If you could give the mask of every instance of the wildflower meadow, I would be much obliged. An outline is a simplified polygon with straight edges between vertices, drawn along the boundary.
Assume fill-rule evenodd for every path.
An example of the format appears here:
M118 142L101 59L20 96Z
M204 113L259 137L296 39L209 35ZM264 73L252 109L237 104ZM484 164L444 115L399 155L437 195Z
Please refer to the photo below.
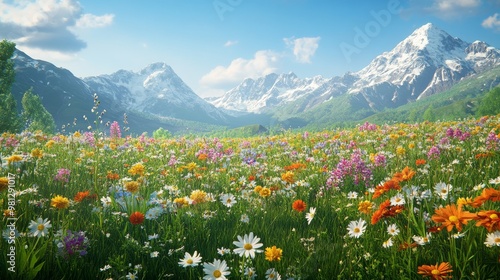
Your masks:
M3 215L0 223L3 237L0 242L0 279L449 279L498 279L500 269L500 115L459 121L377 125L368 123L349 129L309 132L286 131L280 134L242 138L222 138L195 136L153 138L146 135L131 137L115 122L111 126L68 134L48 135L35 132L1 135L0 204Z

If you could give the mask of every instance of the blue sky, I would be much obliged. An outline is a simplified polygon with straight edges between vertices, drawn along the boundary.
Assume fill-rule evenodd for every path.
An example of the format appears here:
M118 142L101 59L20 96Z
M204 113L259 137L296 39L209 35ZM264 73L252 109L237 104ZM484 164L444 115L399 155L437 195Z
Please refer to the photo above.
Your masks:
M153 62L166 62L201 97L219 95L235 86L247 77L256 78L273 72L284 73L293 72L302 78L319 75L330 77L360 70L379 54L388 51L422 25L430 22L454 36L469 42L480 40L500 49L500 0L368 0L364 1L262 0L104 0L0 0L0 36L16 43L18 48L34 58L49 61L57 66L66 68L79 77L113 73L120 69L138 71Z

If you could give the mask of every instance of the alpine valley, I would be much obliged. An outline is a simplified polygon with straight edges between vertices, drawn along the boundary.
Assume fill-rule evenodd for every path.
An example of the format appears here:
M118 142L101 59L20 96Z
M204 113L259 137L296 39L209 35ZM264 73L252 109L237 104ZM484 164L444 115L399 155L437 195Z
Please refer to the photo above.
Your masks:
M201 99L166 63L155 63L147 66L138 72L120 70L112 74L77 79L69 70L59 68L48 62L33 59L17 49L13 59L15 64L16 78L12 91L19 102L24 92L30 88L41 97L44 105L53 116L59 129L71 130L84 129L100 116L103 123L117 120L121 124L126 113L128 126L133 133L151 132L161 127L177 134L200 132L206 133L255 124L266 127L277 126L284 128L306 127L323 128L333 125L352 124L371 120L418 121L426 110L433 107L440 118L453 117L452 111L437 109L443 107L473 111L476 99L486 92L500 84L500 51L484 42L476 41L472 43L464 42L429 23L419 28L389 51L381 54L360 71L329 78L322 77L300 78L293 73L271 74L255 79L246 79L239 85L217 98ZM99 107L93 114L90 109L94 106L94 93L98 96Z

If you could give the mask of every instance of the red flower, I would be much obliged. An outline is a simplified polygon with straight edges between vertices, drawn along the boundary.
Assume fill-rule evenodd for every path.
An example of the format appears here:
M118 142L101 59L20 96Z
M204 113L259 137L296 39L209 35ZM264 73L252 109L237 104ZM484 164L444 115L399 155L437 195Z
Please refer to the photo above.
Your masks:
M307 206L305 202L299 199L295 201L294 201L292 205L292 207L295 211L300 212L304 211L306 209L306 205Z
M137 225L142 224L145 218L144 214L140 213L142 212L135 211L137 212L132 213L129 218L130 221L133 225Z

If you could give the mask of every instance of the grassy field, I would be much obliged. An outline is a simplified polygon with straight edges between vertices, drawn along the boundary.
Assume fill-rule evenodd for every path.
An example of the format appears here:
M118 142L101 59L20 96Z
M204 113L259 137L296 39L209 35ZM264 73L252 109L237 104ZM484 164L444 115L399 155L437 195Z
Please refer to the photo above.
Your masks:
M287 132L281 135L249 138L186 138L156 139L143 136L131 138L123 135L116 123L111 130L95 130L67 135L48 136L39 133L5 134L1 135L0 206L3 210L0 267L0 279L326 279L447 279L496 279L500 273L500 115L449 122L379 125L367 123L352 129L304 133Z

